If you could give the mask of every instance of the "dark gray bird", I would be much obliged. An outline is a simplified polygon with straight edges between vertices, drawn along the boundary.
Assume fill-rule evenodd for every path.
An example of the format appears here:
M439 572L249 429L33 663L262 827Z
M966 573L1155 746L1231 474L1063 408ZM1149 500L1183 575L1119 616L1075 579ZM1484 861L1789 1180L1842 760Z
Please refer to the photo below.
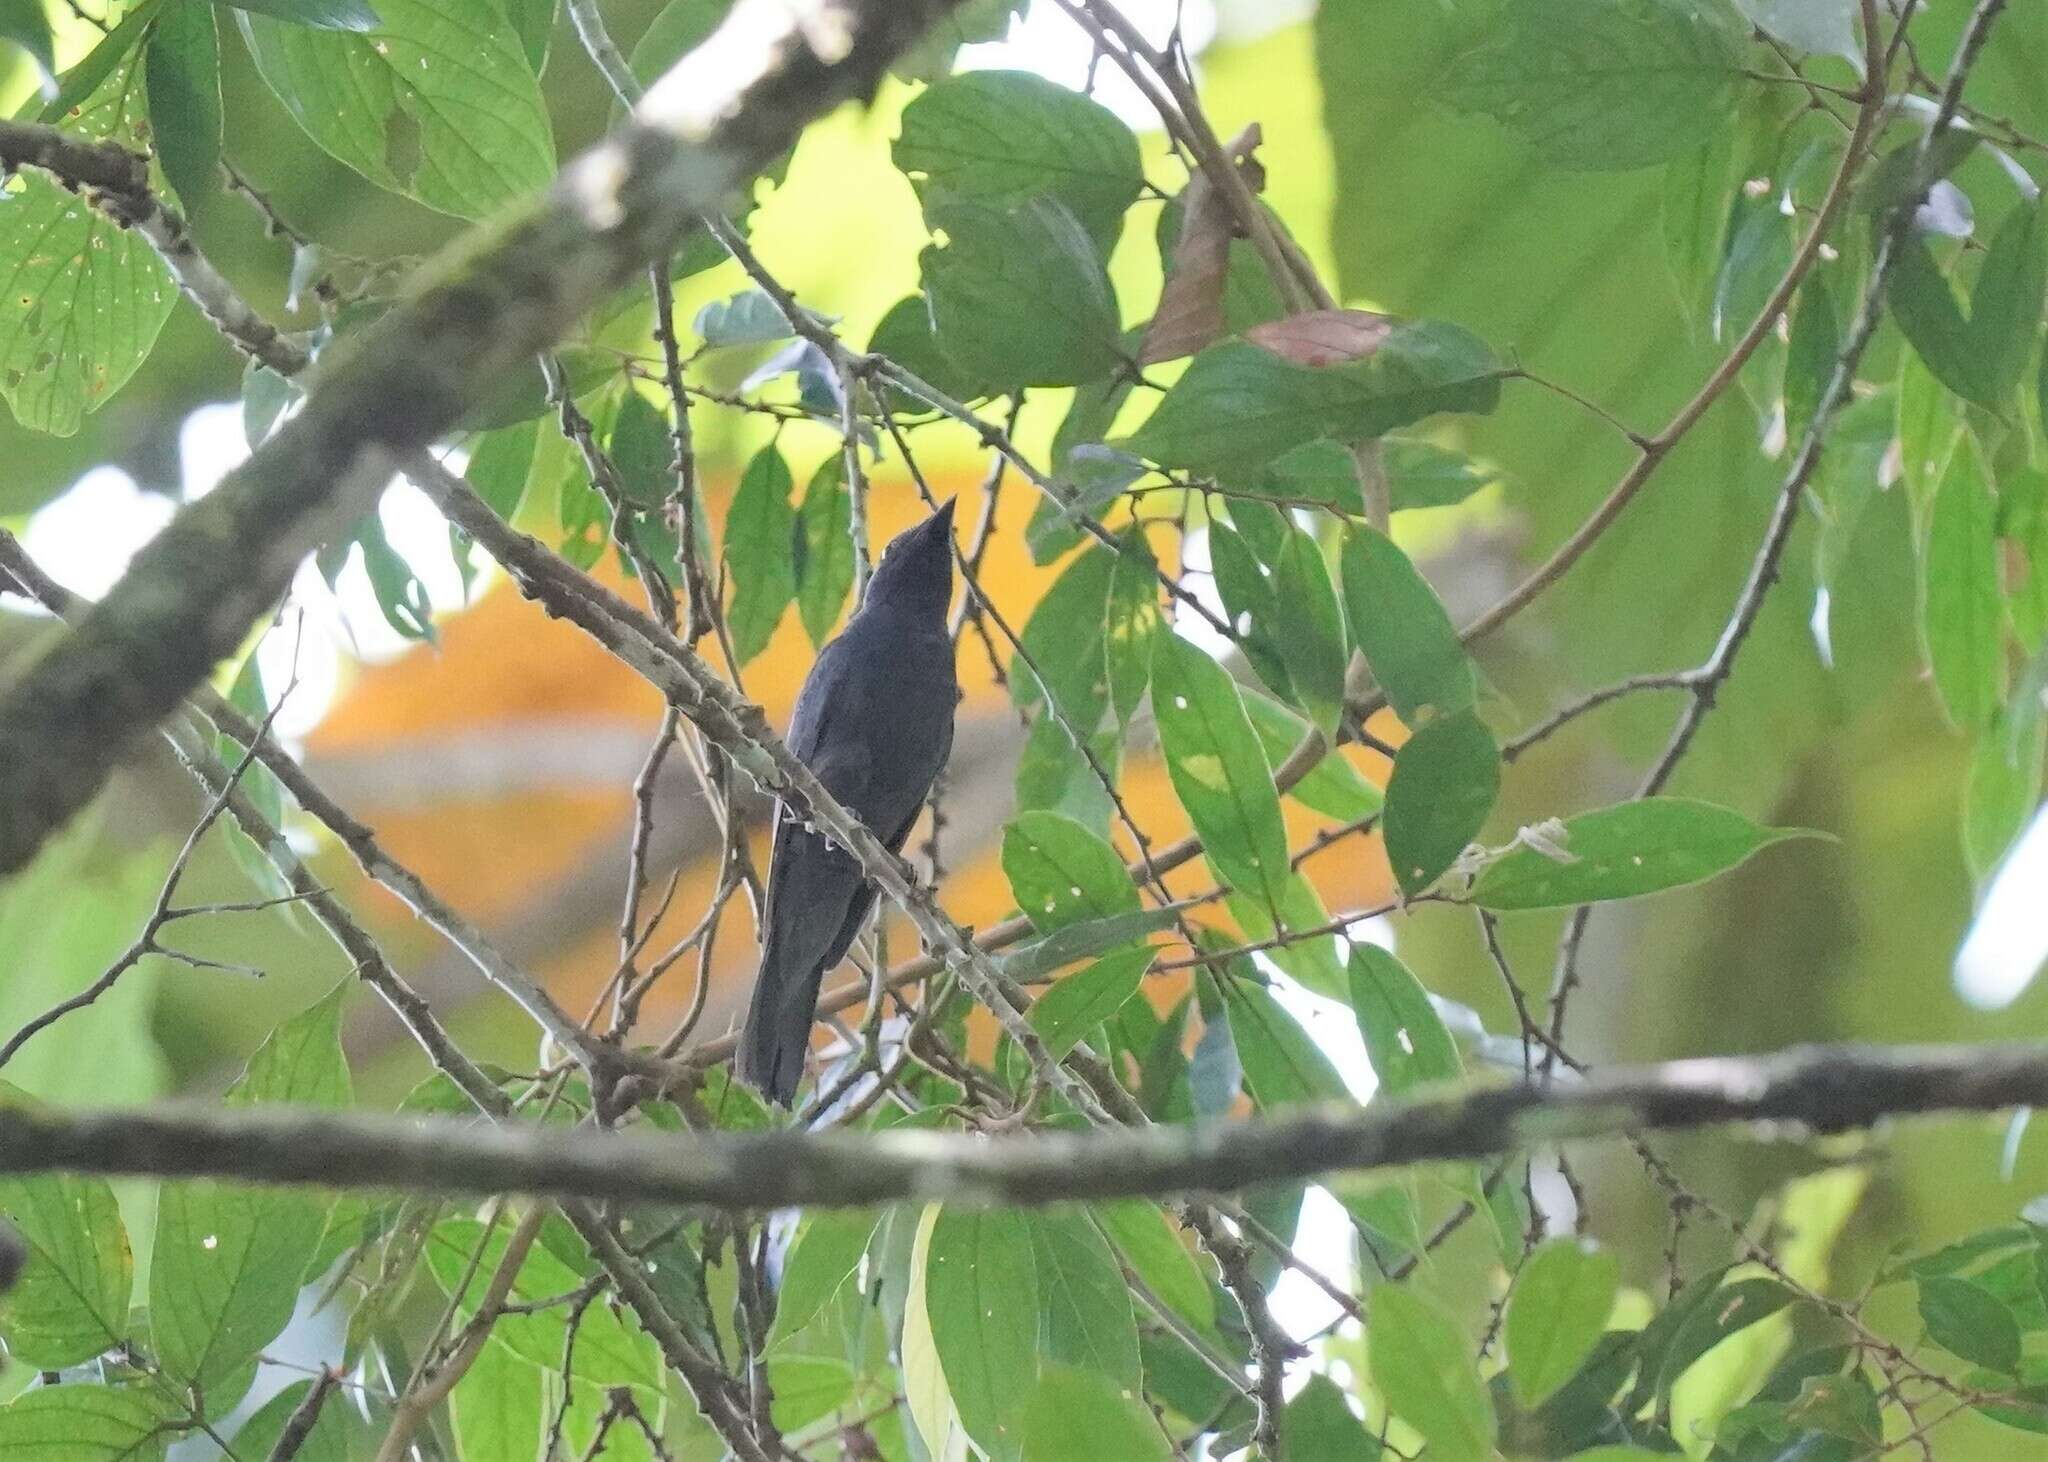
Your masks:
M949 500L932 517L892 541L869 581L862 603L841 634L823 648L798 697L786 740L792 752L894 852L901 849L950 751L959 692L947 614L952 588L952 504ZM855 859L778 807L765 907L763 956L738 1052L738 1073L772 1101L789 1106L802 1076L823 975L843 958L875 898Z

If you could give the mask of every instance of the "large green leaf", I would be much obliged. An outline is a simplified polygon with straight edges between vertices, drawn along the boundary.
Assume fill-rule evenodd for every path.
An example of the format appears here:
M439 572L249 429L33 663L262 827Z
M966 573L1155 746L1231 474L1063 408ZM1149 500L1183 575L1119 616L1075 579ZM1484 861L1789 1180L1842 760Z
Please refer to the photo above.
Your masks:
M1317 812L1347 823L1377 813L1383 802L1381 791L1342 754L1333 750L1321 758L1309 772L1287 789L1286 795ZM1309 725L1302 717L1254 689L1241 688L1241 698L1253 726L1260 739L1269 767L1276 768L1302 744Z
M52 1371L76 1365L112 1347L126 1335L133 1268L127 1233L108 1182L95 1176L54 1173L0 1178L0 1217L8 1221L27 1249L27 1259L13 1287L0 1301L0 1330L9 1354L28 1366ZM0 1082L0 1105L33 1104L20 1090Z
M1281 611L1279 599L1267 568L1235 528L1212 522L1206 535L1213 583L1237 644L1257 675L1274 692L1290 702L1297 700L1283 647L1293 619Z
M1473 887L1473 902L1498 911L1569 907L1577 904L1635 897L1698 882L1737 866L1760 849L1786 839L1809 835L1800 830L1763 828L1731 809L1692 799L1663 797L1639 800L1566 818L1561 836L1544 839L1562 851L1519 845L1486 867Z
M1293 1458L1368 1459L1382 1454L1380 1443L1350 1410L1343 1392L1327 1374L1312 1374L1299 1391L1289 1400L1280 1420L1284 1455Z
M1689 0L1540 0L1503 6L1489 42L1451 67L1439 94L1452 107L1492 115L1558 167L1617 171L1662 162L1696 145L1702 136L1727 122L1742 64L1738 37L1720 5Z
M1049 1359L1087 1369L1133 1397L1141 1393L1143 1383L1137 1332L1131 1297L1113 1251L1084 1209L1058 1208L1028 1214L1041 1310L1040 1348Z
M169 1437L163 1428L159 1406L144 1392L95 1384L76 1383L39 1388L0 1408L0 1453L14 1462L149 1462L163 1457Z
M1444 715L1469 710L1476 701L1477 677L1441 601L1404 552L1383 534L1366 525L1354 524L1346 535L1343 552L1343 576L1346 610L1352 635L1395 712L1412 727L1426 707Z
M1216 1322L1214 1292L1194 1254L1183 1241L1171 1219L1154 1203L1132 1198L1098 1205L1092 1211L1109 1240L1149 1291L1184 1320L1204 1331Z
M1998 1371L2012 1373L2020 1360L2021 1331L2010 1307L1981 1285L1959 1277L1942 1275L1926 1277L1919 1282L1919 1311L1931 1341L1961 1358Z
M544 1391L539 1371L505 1345L486 1345L457 1384L451 1396L452 1428L464 1462L477 1458L538 1458L545 1430Z
M1492 1456L1497 1417L1474 1367L1470 1343L1454 1318L1435 1300L1407 1287L1386 1284L1373 1293L1369 1320L1371 1376L1390 1408L1426 1438L1431 1455L1447 1462L1480 1462Z
M323 29L359 32L367 32L378 28L379 13L369 0L224 0L234 8L270 16L298 25Z
M1504 1327L1509 1377L1518 1402L1526 1409L1540 1405L1572 1378L1598 1345L1619 1290L1620 1266L1617 1258L1576 1237L1562 1235L1539 1246L1518 1270L1508 1302Z
M1400 747L1387 788L1384 821L1387 853L1401 888L1412 895L1425 889L1447 870L1479 832L1499 793L1500 755L1489 730L1470 710L1429 721Z
M1191 643L1164 630L1157 637L1153 666L1154 704L1163 750L1175 791L1204 842L1206 856L1226 881L1244 893L1262 896L1277 910L1284 899L1290 870L1285 832L1272 777L1231 678L1224 669Z
M1039 1294L1031 1231L1024 1214L1003 1210L964 1210L942 1208L931 1231L924 1270L924 1298L933 1342L959 1418L971 1438L992 1457L1015 1460L1022 1454L1022 1410L1035 1388L1038 1366Z
M1107 254L1121 229L1124 212L1135 199L1144 181L1137 140L1116 115L1090 98L1025 71L978 71L943 79L919 94L903 112L900 134L893 146L894 163L916 183L927 209L937 210L953 200L972 200L1008 209L1042 193L1060 200Z
M379 26L367 33L314 29L263 16L238 15L261 76L317 144L371 181L446 213L473 219L546 185L556 171L551 125L518 33L495 0L377 0Z
M1035 928L1044 934L1073 923L1136 911L1140 905L1139 895L1119 855L1109 844L1073 820L1052 812L1024 812L1004 830L1001 859L1015 899Z
M1154 637L1165 620L1160 608L1156 562L1141 529L1134 526L1124 534L1109 583L1104 630L1104 646L1110 702L1120 724L1127 725L1148 687Z
M218 31L212 6L188 0L169 9L151 30L142 55L150 125L159 162L173 189L187 200L195 200L217 184L216 170L222 139L222 104Z
M1223 341L1200 352L1128 444L1129 449L1161 465L1226 476L1254 471L1292 449L1326 436L1347 442L1372 437L1440 412L1488 412L1498 402L1501 366L1484 342L1454 325L1430 321L1397 322L1366 358L1332 366L1300 366L1243 339Z
M1119 358L1121 326L1116 299L1106 269L1087 231L1068 209L1053 197L1039 196L1007 209L970 201L951 201L933 211L931 225L945 236L946 244L929 246L920 255L921 274L939 348L965 372L1012 389L1030 386L1079 386L1106 374Z
M2038 199L2018 204L1994 234L1972 291L1970 315L1965 319L1948 279L1942 275L1927 244L1915 236L1901 242L1887 286L1887 299L1897 323L1933 375L1961 396L2000 411L2020 377L2041 321L2044 291L2048 289L2048 231Z
M1922 631L1936 691L1952 723L1969 730L1987 724L2004 700L2005 673L2004 630L1995 507L1982 460L1970 438L1951 455L1934 499L1924 550L1921 607Z
M21 426L64 437L77 432L87 412L96 410L127 382L148 355L177 298L177 290L158 255L139 235L32 169L18 175L0 206L0 387ZM134 149L147 132L143 69L131 52L63 119L64 132L86 141L114 141Z
M1111 1457L1120 1462L1168 1462L1175 1452L1164 1430L1143 1405L1136 1385L1125 1386L1098 1370L1055 1361L1045 1366L1024 1411L1025 1456L1032 1462L1100 1462Z
M165 1184L159 1200L149 1285L151 1325L158 1359L170 1376L206 1391L209 1410L224 1410L248 1382L248 1364L284 1327L295 1307L299 1285L326 1226L326 1205L315 1195L288 1189L255 1189L211 1182ZM354 983L348 981L310 1008L275 1028L225 1097L229 1106L274 1103L340 1108L350 1102L350 1079L339 1038L341 1008Z
M352 1462L357 1454L374 1446L375 1436L355 1406L341 1395L330 1395L292 1457L294 1462ZM296 1409L303 1404L314 1382L304 1378L286 1385L245 1421L233 1436L235 1455L244 1458L271 1458Z

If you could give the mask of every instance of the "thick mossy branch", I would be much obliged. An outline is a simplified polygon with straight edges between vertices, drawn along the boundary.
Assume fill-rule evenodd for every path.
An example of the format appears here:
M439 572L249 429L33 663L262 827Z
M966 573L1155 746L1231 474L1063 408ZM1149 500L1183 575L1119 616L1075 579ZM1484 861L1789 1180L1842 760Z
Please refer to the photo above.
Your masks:
M1767 1056L1704 1058L1610 1071L1569 1085L1533 1082L1455 1090L1367 1107L1323 1107L1256 1121L1118 1128L1002 1138L908 1130L625 1135L278 1108L172 1108L91 1113L0 1109L0 1174L65 1171L384 1189L533 1193L747 1210L930 1201L1004 1206L1235 1190L1326 1174L1484 1157L1532 1144L1731 1123L1761 1123L1772 1137L1868 1128L1894 1116L2048 1105L2048 1044L1977 1047L1812 1046Z

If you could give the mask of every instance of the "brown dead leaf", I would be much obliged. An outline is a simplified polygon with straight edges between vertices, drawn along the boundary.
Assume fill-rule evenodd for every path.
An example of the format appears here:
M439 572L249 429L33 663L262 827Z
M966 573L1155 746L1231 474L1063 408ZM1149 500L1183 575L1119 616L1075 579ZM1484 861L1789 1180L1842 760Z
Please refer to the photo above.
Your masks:
M1139 364L1148 365L1192 354L1223 335L1225 327L1224 298L1231 239L1240 232L1229 207L1204 173L1195 171L1183 190L1181 225L1155 314L1147 327L1138 352ZM1262 137L1257 123L1251 124L1224 149L1255 193L1264 187L1264 170L1252 155Z
M1395 321L1389 316L1358 309L1332 309L1305 312L1255 326L1245 332L1246 339L1292 363L1315 368L1351 362L1371 355L1389 334Z

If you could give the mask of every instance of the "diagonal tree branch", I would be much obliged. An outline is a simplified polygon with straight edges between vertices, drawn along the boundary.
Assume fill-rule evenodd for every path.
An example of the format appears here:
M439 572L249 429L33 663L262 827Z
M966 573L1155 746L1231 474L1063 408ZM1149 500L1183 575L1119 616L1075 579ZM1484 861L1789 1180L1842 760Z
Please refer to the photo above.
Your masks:
M101 786L113 765L164 720L280 594L301 557L367 508L396 468L444 434L508 371L565 335L586 310L669 251L692 222L792 141L802 126L840 101L869 92L888 63L955 0L748 0L709 39L653 86L626 127L573 162L547 193L480 237L463 241L430 267L410 298L322 369L303 409L205 499L190 505L139 555L110 595L0 692L0 875L16 869Z
M1460 1087L1362 1108L1327 1105L1276 1118L1006 1137L904 1130L864 1133L843 1130L630 1134L282 1108L171 1107L95 1112L0 1108L0 1174L64 1171L428 1191L509 1191L749 1210L915 1201L1032 1206L1068 1201L1226 1191L1325 1174L1484 1157L1532 1144L1739 1123L1766 1123L1761 1135L1775 1138L1867 1128L1896 1116L2048 1105L2048 1043L1942 1047L1814 1046L1757 1057L1710 1057L1605 1071L1571 1085L1539 1079L1502 1086Z

